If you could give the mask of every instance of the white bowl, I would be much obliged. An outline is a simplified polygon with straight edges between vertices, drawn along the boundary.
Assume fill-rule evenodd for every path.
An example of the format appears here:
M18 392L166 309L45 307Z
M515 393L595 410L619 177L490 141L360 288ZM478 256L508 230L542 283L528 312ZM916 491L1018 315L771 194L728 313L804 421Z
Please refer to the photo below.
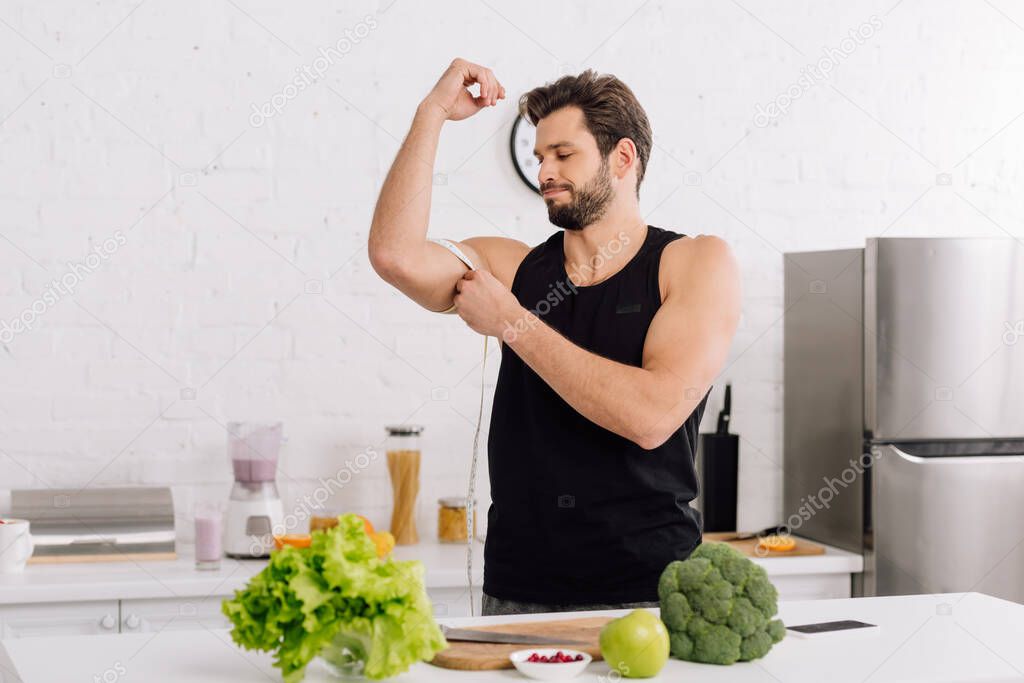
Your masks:
M567 680L580 674L592 660L592 656L585 652L563 648L532 648L513 652L508 656L517 670L524 675L532 679L549 681L562 680ZM582 655L583 659L578 661L557 663L530 662L526 660L533 654L550 656L559 651L570 656Z

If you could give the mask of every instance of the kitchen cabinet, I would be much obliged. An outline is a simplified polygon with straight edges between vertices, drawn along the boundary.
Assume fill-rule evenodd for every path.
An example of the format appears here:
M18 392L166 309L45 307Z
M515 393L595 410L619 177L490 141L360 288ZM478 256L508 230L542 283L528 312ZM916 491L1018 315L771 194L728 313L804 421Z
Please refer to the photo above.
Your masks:
M227 595L176 599L144 599L89 601L83 602L13 605L0 607L0 638L14 638L59 635L77 635L156 632L170 630L230 628L230 623L220 610L221 602Z
M205 628L210 629L230 628L230 623L221 611L221 602L226 596L205 597L174 599L133 599L120 601L120 633L138 633Z
M117 633L119 629L119 605L117 600L104 600L69 603L39 604L0 606L0 638L15 638L41 636L74 635L89 635L109 633Z

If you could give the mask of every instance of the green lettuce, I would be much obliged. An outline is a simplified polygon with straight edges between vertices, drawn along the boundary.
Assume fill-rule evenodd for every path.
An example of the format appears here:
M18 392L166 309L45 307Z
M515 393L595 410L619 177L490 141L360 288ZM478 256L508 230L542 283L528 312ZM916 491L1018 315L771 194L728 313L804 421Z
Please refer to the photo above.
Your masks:
M424 586L424 568L420 561L398 561L378 558L376 548L358 515L341 515L337 527L313 533L310 548L285 547L272 553L269 564L221 607L232 624L231 639L245 649L275 652L274 665L280 669L285 683L298 683L304 678L306 665L338 635L349 636L365 644L368 655L363 673L370 679L381 679L404 672L415 662L429 660L448 645L437 625Z

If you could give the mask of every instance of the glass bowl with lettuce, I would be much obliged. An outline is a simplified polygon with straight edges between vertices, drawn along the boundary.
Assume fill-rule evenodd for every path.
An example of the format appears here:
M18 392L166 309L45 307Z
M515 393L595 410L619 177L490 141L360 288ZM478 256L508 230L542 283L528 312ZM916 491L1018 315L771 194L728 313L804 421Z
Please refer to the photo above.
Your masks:
M297 683L304 678L307 665L319 656L327 670L342 678L377 680L400 674L419 661L428 661L448 645L434 619L424 585L424 567L419 561L397 561L389 557L380 558L360 516L349 514L339 516L337 526L313 533L308 548L287 546L272 552L268 565L221 607L232 624L231 638L244 649L274 652L274 666L280 669L285 683Z

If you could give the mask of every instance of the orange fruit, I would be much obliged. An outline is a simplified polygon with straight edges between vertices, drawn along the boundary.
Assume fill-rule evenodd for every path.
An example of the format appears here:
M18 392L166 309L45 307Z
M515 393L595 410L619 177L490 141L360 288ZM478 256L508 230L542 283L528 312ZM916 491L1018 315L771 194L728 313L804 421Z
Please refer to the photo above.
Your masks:
M280 549L286 546L290 546L298 548L308 548L311 544L311 536L308 534L286 534L282 535L274 535L275 548Z
M374 527L373 526L369 519L364 516L360 515L355 515L363 521L365 528L367 534L371 536L375 533Z
M378 557L382 558L393 550L395 543L395 538L390 532L385 531L381 532L377 532L370 535L371 540L373 540L376 546Z
M794 549L796 545L795 539L789 535L770 535L758 539L758 548L766 551L781 552L788 551Z

